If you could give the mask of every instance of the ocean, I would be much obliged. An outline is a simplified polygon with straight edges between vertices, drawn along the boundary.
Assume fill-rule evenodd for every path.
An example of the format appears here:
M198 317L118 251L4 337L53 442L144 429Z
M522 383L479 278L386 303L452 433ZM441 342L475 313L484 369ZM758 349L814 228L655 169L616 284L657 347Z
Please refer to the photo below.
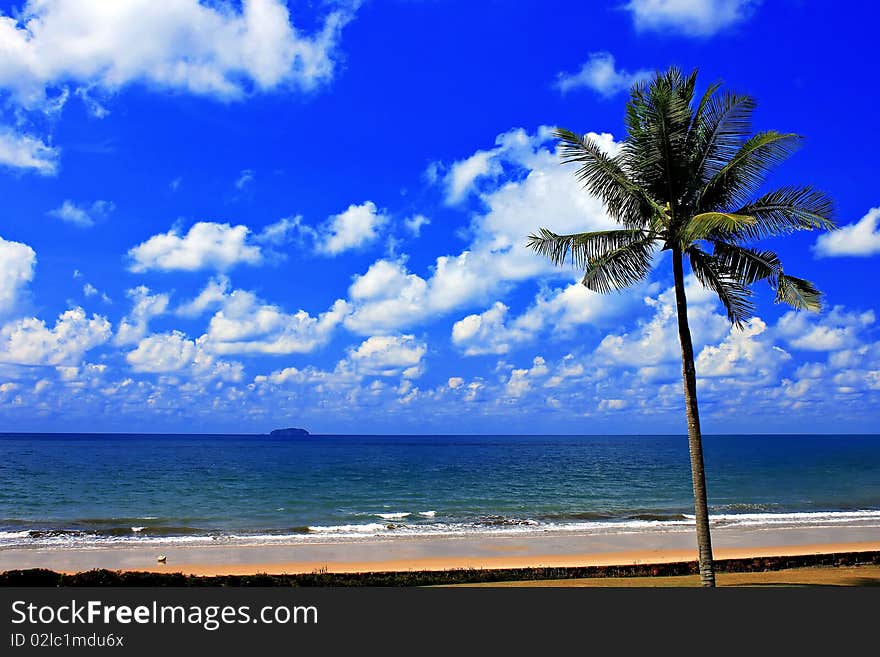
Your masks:
M0 439L0 549L29 546L66 548L116 544L273 544L356 540L381 536L449 536L485 533L693 531L692 496L686 436L316 436L285 438L250 435L1 434ZM712 524L755 528L856 525L880 528L880 435L733 435L703 437Z

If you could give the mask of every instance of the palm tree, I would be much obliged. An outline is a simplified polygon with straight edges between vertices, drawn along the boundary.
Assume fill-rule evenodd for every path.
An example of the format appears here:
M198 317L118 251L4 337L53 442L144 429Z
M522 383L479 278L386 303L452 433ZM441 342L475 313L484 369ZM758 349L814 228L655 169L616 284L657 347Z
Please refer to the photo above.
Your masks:
M831 199L811 186L787 186L754 198L770 168L789 157L800 140L798 135L767 131L751 135L750 118L756 104L750 96L719 91L720 84L712 84L694 105L697 71L686 76L675 67L633 87L625 116L627 135L616 155L607 154L591 138L557 128L562 163L578 163L576 175L588 192L601 199L609 215L622 226L618 229L559 236L545 228L529 236L528 246L559 265L570 264L584 271L583 285L594 292L608 293L636 284L649 274L656 250L671 251L693 486L701 584L714 587L714 577L693 348L688 321L683 261L686 257L698 282L717 293L731 323L740 329L753 312L750 285L764 279L775 292L775 300L799 309L820 310L820 293L811 282L786 274L776 253L753 246L756 240L802 230L833 229Z

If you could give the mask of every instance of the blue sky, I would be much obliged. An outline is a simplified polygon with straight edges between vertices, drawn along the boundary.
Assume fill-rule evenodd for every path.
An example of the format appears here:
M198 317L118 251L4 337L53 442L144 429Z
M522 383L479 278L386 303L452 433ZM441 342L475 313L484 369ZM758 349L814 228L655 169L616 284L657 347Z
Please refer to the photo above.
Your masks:
M833 196L842 229L827 235L804 233L773 241L789 272L812 279L826 295L822 314L799 314L773 304L769 290L757 289L758 315L743 331L731 330L717 301L692 281L689 291L705 432L876 431L880 417L880 344L877 295L871 291L880 252L880 198L875 181L880 134L863 126L880 100L874 80L876 10L860 3L843 11L830 2L723 0L637 0L605 3L369 0L361 3L258 0L230 3L43 0L0 5L0 417L3 431L262 431L295 424L319 432L404 433L649 433L685 431L669 261L661 257L646 283L623 294L599 297L577 284L577 272L556 269L524 248L526 235L542 225L562 233L609 226L601 205L580 189L569 168L560 165L550 131L555 125L594 135L611 151L623 137L622 111L632 82L670 65L699 69L702 86L718 80L759 100L753 127L801 133L803 149L775 172L767 184L811 183Z

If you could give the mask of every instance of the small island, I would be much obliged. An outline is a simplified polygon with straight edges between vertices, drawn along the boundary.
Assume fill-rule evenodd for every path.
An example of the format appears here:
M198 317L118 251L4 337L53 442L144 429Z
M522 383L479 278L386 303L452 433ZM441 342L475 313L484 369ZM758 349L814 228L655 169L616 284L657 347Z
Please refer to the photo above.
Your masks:
M287 428L283 428L272 430L269 435L275 437L309 436L310 435L309 431L305 429L296 427L291 427Z

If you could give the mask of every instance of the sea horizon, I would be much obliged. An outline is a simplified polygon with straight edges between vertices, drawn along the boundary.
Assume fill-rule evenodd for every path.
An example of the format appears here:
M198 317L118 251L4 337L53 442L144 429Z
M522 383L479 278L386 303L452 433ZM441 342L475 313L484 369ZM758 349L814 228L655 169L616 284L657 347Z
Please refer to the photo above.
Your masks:
M513 436L520 437L687 437L687 433L616 433L612 432L592 433L505 433L499 432L483 433L319 433L309 431L308 434L283 436L273 436L280 439L292 439L314 437L452 437L460 436L473 437ZM272 430L264 433L236 432L157 432L123 431L68 432L20 431L0 432L0 438L19 436L132 436L161 437L166 436L245 437L249 436L262 437L269 437ZM880 433L866 432L783 432L755 433L745 432L723 433L702 433L702 437L761 437L784 436L809 436L813 437L834 436L853 436L880 437Z

